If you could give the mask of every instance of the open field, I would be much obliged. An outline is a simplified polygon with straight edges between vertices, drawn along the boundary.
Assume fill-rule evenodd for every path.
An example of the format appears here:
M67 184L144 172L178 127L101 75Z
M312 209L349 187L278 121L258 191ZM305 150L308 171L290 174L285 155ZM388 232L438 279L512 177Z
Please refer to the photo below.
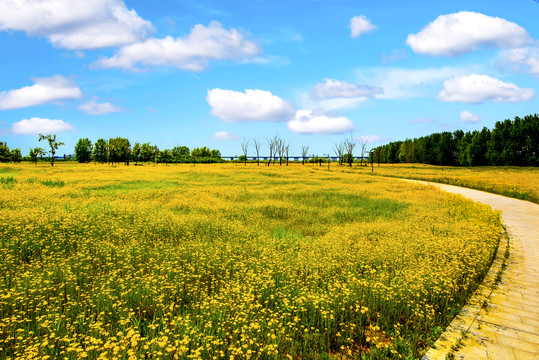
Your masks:
M0 358L140 358L225 359L419 358L458 311L487 270L498 244L501 228L499 216L488 207L430 187L336 168L328 172L325 167L293 165L289 166L223 165L126 166L59 164L53 168L30 165L0 165Z
M535 167L462 167L436 166L420 164L380 164L380 166L374 163L374 175L430 181L448 184L485 191L529 201L539 204L539 168ZM361 169L367 172L367 168ZM369 173L371 170L369 163Z

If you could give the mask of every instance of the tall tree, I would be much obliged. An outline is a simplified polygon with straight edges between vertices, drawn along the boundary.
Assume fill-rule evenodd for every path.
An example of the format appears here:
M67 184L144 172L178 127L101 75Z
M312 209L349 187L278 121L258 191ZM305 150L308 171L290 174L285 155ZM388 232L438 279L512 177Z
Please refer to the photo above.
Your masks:
M87 138L83 138L79 139L76 145L74 150L76 159L80 163L85 163L90 162L93 149L93 146L91 141Z
M107 162L108 158L108 145L107 141L101 138L96 141L94 145L93 152L94 161L99 162L103 164L103 163Z
M244 165L246 165L247 161L247 157L248 149L250 141L249 140L244 138L241 143L241 146L244 157Z
M480 131L474 131L472 137L468 146L465 151L466 154L467 164L471 166L485 166L489 164L487 158L487 145L490 139L491 134L489 130L485 127Z
M342 165L344 158L344 144L342 141L341 143L335 144L333 149L335 154L338 158L339 160L339 164Z
M261 145L261 143L259 139L253 138L252 141L255 148L256 155L257 159L257 166L259 166L259 156Z
M302 146L302 165L305 165L305 161L307 157L309 148L309 146Z
M56 151L59 147L60 146L64 145L65 144L56 140L56 135L52 135L48 134L48 135L39 134L39 141L45 140L48 141L51 151L50 149L51 157L51 166L54 166L54 159Z
M369 136L360 136L359 138L360 144L359 142L360 147L361 157L360 163L362 166L363 159L365 156L367 148L367 146L370 140ZM352 135L350 139L351 141L352 139Z
M29 156L32 162L34 162L37 166L37 160L38 156L42 156L46 154L46 151L43 149L39 147L37 147L33 149L30 149L29 154Z
M22 159L22 154L20 149L18 148L11 150L11 161L14 162L20 163Z
M133 145L131 155L131 160L136 162L137 164L140 160L141 152L141 147L140 143L137 142Z
M0 142L0 162L9 162L11 159L11 153L9 148L6 142Z
M267 141L270 152L269 156L268 167L271 163L272 159L275 160L274 158L276 153L277 153L277 146L279 141L279 137L276 135L269 139L267 139Z
M344 147L348 157L348 162L350 167L352 167L353 157L353 151L356 145L356 144L353 139L352 135L351 134L349 139L345 139L344 143Z
M286 166L290 165L289 164L289 156L290 148L290 144L289 142L284 145L284 151L286 159Z

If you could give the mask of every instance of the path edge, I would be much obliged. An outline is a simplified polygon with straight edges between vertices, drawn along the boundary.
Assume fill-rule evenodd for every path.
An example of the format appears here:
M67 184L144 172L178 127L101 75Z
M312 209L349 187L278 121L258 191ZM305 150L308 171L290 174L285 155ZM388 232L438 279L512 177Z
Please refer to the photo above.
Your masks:
M481 283L460 311L445 329L440 336L420 360L441 360L454 358L454 353L462 347L462 343L466 338L469 330L481 313L484 312L489 299L500 281L501 277L506 266L507 257L510 246L510 238L508 234L506 225L502 219L503 230L502 230L494 258L487 273ZM446 185L418 180L400 179L406 181L420 183L427 185L436 186L442 190L438 185Z

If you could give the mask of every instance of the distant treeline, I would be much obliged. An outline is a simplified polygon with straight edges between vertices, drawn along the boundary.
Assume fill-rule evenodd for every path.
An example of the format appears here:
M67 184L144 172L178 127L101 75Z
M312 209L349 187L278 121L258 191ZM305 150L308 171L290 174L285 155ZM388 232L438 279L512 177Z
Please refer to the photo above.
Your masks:
M186 146L176 146L171 149L160 149L149 142L141 144L137 142L132 146L128 139L117 137L108 140L102 139L98 139L94 144L87 138L79 139L75 147L75 157L77 161L83 163L93 161L101 163L118 163L123 162L129 165L130 162L140 163L138 162L171 163L216 163L222 161L220 152L217 150L211 150L206 147L198 147L191 150Z
M517 117L513 120L508 119L496 122L494 129L490 130L485 127L480 131L467 132L461 131L436 133L423 137L394 142L375 148L371 153L375 162L388 163L420 163L436 165L483 166L539 166L539 116L535 114L521 118Z

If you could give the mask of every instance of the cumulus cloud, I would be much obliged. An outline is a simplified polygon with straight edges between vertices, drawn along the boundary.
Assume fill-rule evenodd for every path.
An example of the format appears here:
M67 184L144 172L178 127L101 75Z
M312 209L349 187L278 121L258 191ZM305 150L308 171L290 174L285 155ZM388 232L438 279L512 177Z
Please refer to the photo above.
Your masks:
M121 48L116 54L109 58L103 58L94 63L95 68L121 68L131 70L137 70L137 65L148 66L172 66L195 72L200 72L207 68L211 60L233 60L242 61L261 52L258 45L234 28L227 30L219 22L213 21L207 26L199 24L194 26L190 33L186 36L181 38L166 37L161 39L153 38Z
M352 84L342 81L325 78L322 83L315 85L311 92L311 97L315 99L347 98L355 98L359 97L368 98L373 98L375 95L383 93L383 89L379 87L373 87L365 85L360 85Z
M410 98L431 96L437 92L442 82L450 77L468 74L477 69L473 66L460 67L456 66L445 66L447 67L435 68L412 69L393 67L380 67L364 68L355 72L360 82L368 84L375 84L383 89L383 93L376 96L381 99Z
M531 39L526 30L514 23L501 18L488 16L480 13L463 11L447 15L442 15L426 26L418 33L409 35L406 42L416 53L440 56L457 56L467 52L474 51L481 47L506 48L518 47L529 43Z
M211 138L213 140L227 141L232 140L237 140L241 139L241 137L235 134L227 132L221 131L213 134Z
M16 134L29 135L33 135L41 133L43 134L56 133L66 131L72 131L76 129L70 124L61 120L52 120L50 119L33 117L29 119L24 119L16 123L12 124L12 131Z
M476 123L481 121L481 117L476 115L473 115L470 111L466 110L464 110L460 112L460 118L463 123Z
M111 113L119 112L124 111L124 109L116 106L108 102L100 103L97 102L93 100L88 102L80 104L77 108L82 111L88 115L103 115Z
M273 122L288 121L293 115L295 110L293 105L285 101L268 91L253 89L248 89L244 92L240 92L231 90L225 90L216 88L208 91L206 99L212 109L211 114L220 118L220 120L227 122L262 122L266 121Z
M507 50L503 52L501 58L501 62L502 66L507 67L513 71L538 75L539 73L539 47L525 47L523 48L518 48Z
M49 102L62 100L77 99L82 97L82 93L78 86L73 81L62 76L57 75L46 78L36 78L32 79L35 83L34 85L6 91L0 92L0 110L4 110L21 108L45 104Z
M123 1L119 0L94 0L90 1L68 0L9 0L0 2L0 30L13 30L26 32L28 36L39 36L47 38L54 46L75 50L82 50L121 46L142 40L149 33L154 31L151 23L139 17L134 10L128 10Z
M514 102L527 101L533 98L535 94L534 90L530 88L519 89L515 84L501 81L501 80L485 75L472 74L468 76L461 76L452 78L444 82L443 89L439 92L438 97L441 101L446 102L480 103L488 100L496 102Z
M294 132L309 134L335 134L348 132L354 130L354 124L350 119L342 115L330 112L319 110L298 110L296 113L295 118L287 123L288 129Z
M360 15L352 18L350 21L351 37L353 38L357 38L362 34L368 33L377 28L377 26L371 24L370 20L366 17L364 15Z

